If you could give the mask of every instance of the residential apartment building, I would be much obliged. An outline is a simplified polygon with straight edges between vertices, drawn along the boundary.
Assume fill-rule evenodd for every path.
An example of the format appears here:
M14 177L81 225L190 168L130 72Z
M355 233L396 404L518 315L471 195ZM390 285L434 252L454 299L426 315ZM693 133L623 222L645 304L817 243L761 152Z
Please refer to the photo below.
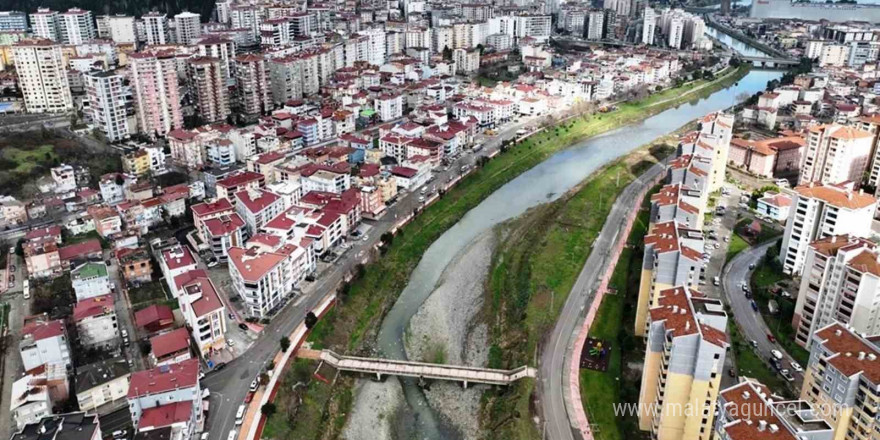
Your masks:
M206 234L206 238L205 242L211 246L211 250L213 254L220 262L227 262L229 248L244 246L245 228L245 222L238 214L234 213L230 215L225 215L209 219L204 222L204 229Z
M151 136L166 136L170 131L183 127L183 115L181 105L181 95L178 85L178 76L176 60L172 53L163 53L155 54L147 52L141 52L129 55L130 80L133 87L135 107L138 121L138 132Z
M66 69L61 47L52 41L44 40L24 40L13 45L13 54L19 85L23 95L26 110L31 113L66 112L73 109L73 103Z
M379 96L374 99L374 108L379 116L379 119L384 122L391 121L403 116L403 110L404 106L403 95L396 93L386 93Z
M71 282L78 301L90 298L106 295L111 292L111 287L106 264L102 261L95 261L81 264L71 271Z
M239 191L235 195L236 203L235 208L237 213L244 222L248 237L256 234L263 225L279 214L284 210L283 200L277 195L271 192L264 190L252 190Z
M36 12L30 14L32 32L35 38L45 39L50 40L55 42L60 41L59 26L59 16L58 12L45 8L38 8Z
M145 38L147 45L163 45L168 43L169 28L168 24L167 15L153 11L142 16Z
M805 185L794 188L794 198L787 223L779 257L787 274L800 275L804 267L806 256L810 243L826 237L849 234L858 237L866 237L870 234L873 215L878 201L872 196L860 192L854 192L851 187L816 184Z
M111 294L78 300L74 307L73 317L80 343L85 347L106 350L114 349L119 345L117 317L112 296Z
M72 8L67 11L58 15L58 27L60 42L67 45L80 45L87 43L96 38L96 31L94 19L91 11L76 8Z
M93 412L100 407L126 398L129 390L130 370L124 358L113 358L85 365L78 366L75 379L78 405L81 411Z
M296 279L291 264L291 258L296 255L292 253L287 254L282 251L269 251L252 246L246 249L235 247L229 249L229 271L233 286L242 298L250 316L261 318L280 305L282 300L292 292ZM293 247L298 255L302 253L302 248ZM291 248L288 244L284 249Z
M70 348L63 320L49 320L46 314L26 317L21 332L21 339L19 343L19 350L22 358L23 368L28 371L46 364L57 364L65 366L72 366Z
M248 54L235 57L234 71L237 84L237 105L241 113L250 118L255 118L271 111L274 107L269 81L269 74L268 63L262 55L256 54Z
M127 396L128 404L134 426L140 428L140 422L142 418L151 419L151 415L165 407L179 403L185 406L182 410L192 422L200 419L202 408L201 388L199 382L199 359L190 359L179 363L171 364L132 373ZM192 432L188 432L183 438L188 438L192 437Z
M650 220L651 224L664 223L675 221L680 225L692 229L699 229L704 218L707 195L699 191L689 188L681 183L676 183L663 186L657 193L651 195L651 215Z
M877 391L880 384L880 369L877 369L879 352L876 343L876 338L865 338L837 322L816 331L812 337L809 361L805 367L803 383L799 398L825 410L819 412L819 416L827 422L835 432L835 439L871 439L876 437L876 403L880 398Z
M175 364L193 358L190 348L190 334L186 327L182 327L154 336L149 339L151 349L150 358L151 364L155 367L159 367L163 365Z
M831 440L835 438L833 428L819 416L819 412L806 400L786 400L777 396L765 385L752 378L742 378L739 383L723 390L719 393L717 406L718 415L715 421L715 438L719 440L753 440L765 438L799 440Z
M704 241L702 232L698 229L689 229L673 221L653 225L644 239L644 252L635 325L635 335L644 336L648 329L648 321L650 310L657 306L658 294L662 291L677 286L689 287L698 285L700 279L704 277L705 263L702 256L704 252Z
M639 428L644 431L650 431L653 438L660 440L711 440L715 407L721 380L724 373L724 362L728 341L726 333L727 319L721 300L707 298L698 292L680 286L661 290L647 317L648 328L646 352L639 399L639 404L654 411L639 411Z
M809 129L807 136L807 141L800 168L799 184L805 185L811 182L826 184L836 184L848 181L861 182L863 176L868 168L872 150L874 137L871 133L852 126L843 126L835 124L814 126Z
M226 319L226 309L217 292L216 288L204 270L194 270L177 276L174 281L180 294L178 300L185 319L192 332L192 337L203 358L210 359L214 352L222 350L226 347L225 333L227 328Z
M105 135L108 141L113 142L127 139L130 134L128 123L126 106L126 92L124 88L124 76L113 72L101 71L94 71L84 74L85 85L88 98L88 106L87 111L93 124Z
M835 235L815 241L809 245L805 258L804 269L792 323L795 333L795 342L807 349L815 331L837 321L861 334L880 334L880 322L876 318L880 308L876 303L880 297L880 267L878 251L873 243L865 239L846 235Z
M27 425L11 436L11 440L39 440L47 438L62 440L69 438L73 438L85 440L99 440L103 437L98 415L88 415L82 412L46 416L37 422Z
M657 15L653 8L647 7L644 10L641 43L647 45L653 45L656 33Z
M175 15L175 24L176 40L178 44L189 45L195 43L201 36L201 26L199 14L185 11Z
M233 206L227 198L218 198L217 200L198 204L192 207L193 217L193 222L197 233L202 242L207 241L207 232L205 222L212 219L235 215L235 211Z
M228 72L224 67L221 59L212 57L192 57L187 62L187 72L191 91L195 99L198 116L206 123L224 121L231 113L229 99L229 89L227 84Z

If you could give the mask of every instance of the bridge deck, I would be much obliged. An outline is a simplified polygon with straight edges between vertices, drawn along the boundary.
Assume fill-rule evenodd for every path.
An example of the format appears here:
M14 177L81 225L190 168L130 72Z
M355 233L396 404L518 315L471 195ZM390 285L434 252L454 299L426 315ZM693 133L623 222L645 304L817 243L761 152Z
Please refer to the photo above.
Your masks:
M503 370L464 366L445 365L387 359L374 359L339 355L329 350L323 350L320 359L339 370L367 373L381 375L395 375L413 377L421 377L434 379L505 385L525 377L536 377L536 370L525 366L512 370Z

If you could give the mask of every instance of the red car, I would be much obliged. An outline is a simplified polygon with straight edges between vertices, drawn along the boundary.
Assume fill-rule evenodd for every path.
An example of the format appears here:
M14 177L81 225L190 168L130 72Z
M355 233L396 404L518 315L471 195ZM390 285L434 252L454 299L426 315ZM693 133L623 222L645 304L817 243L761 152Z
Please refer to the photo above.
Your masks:
M245 398L244 402L246 403L250 403L253 399L255 393L253 392L248 392Z
M774 343L776 342L776 338L771 334L768 333L767 336L768 341L772 343Z

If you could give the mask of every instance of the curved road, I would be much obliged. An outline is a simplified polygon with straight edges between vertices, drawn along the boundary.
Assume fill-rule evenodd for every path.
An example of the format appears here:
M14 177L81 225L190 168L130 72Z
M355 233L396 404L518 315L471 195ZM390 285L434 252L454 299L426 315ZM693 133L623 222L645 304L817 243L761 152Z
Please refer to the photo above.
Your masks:
M569 416L574 414L572 405L581 405L581 402L570 402L568 382L571 374L578 374L578 371L570 372L570 361L574 342L584 322L585 316L591 305L601 276L605 273L609 265L610 253L620 240L627 240L626 234L621 234L621 229L627 217L635 207L642 206L638 197L665 169L665 164L656 164L624 189L616 200L599 235L591 247L597 252L591 252L571 291L549 340L543 348L539 368L539 375L541 379L537 382L544 420L545 438L556 440L581 439Z
M790 367L793 358L777 343L770 342L766 336L771 333L760 313L753 310L751 306L751 300L745 297L742 287L742 282L749 282L753 271L748 267L753 264L757 265L770 247L776 244L777 239L754 247L747 248L736 255L726 266L722 274L723 289L735 320L739 325L745 339L757 342L757 353L760 358L765 361L770 358L772 350L779 350L783 355L783 368L788 368L795 379L793 384L794 390L798 390L803 379L802 373L794 371Z

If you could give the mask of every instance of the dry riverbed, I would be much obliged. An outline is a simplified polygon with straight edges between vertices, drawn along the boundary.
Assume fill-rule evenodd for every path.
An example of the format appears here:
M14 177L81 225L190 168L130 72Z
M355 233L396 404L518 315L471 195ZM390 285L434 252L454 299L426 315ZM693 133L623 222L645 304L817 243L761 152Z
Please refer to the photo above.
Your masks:
M483 234L456 256L447 268L435 289L411 320L406 336L407 357L411 360L477 366L485 366L488 358L487 326L477 319L483 305L485 284L495 245L495 236L491 231ZM361 379L352 412L343 436L351 440L391 440L396 438L394 428L407 418L402 390L397 380L390 378L381 384ZM479 424L480 402L485 386L471 385L465 390L457 383L434 381L424 391L429 403L449 425L453 426L463 440L482 438Z

